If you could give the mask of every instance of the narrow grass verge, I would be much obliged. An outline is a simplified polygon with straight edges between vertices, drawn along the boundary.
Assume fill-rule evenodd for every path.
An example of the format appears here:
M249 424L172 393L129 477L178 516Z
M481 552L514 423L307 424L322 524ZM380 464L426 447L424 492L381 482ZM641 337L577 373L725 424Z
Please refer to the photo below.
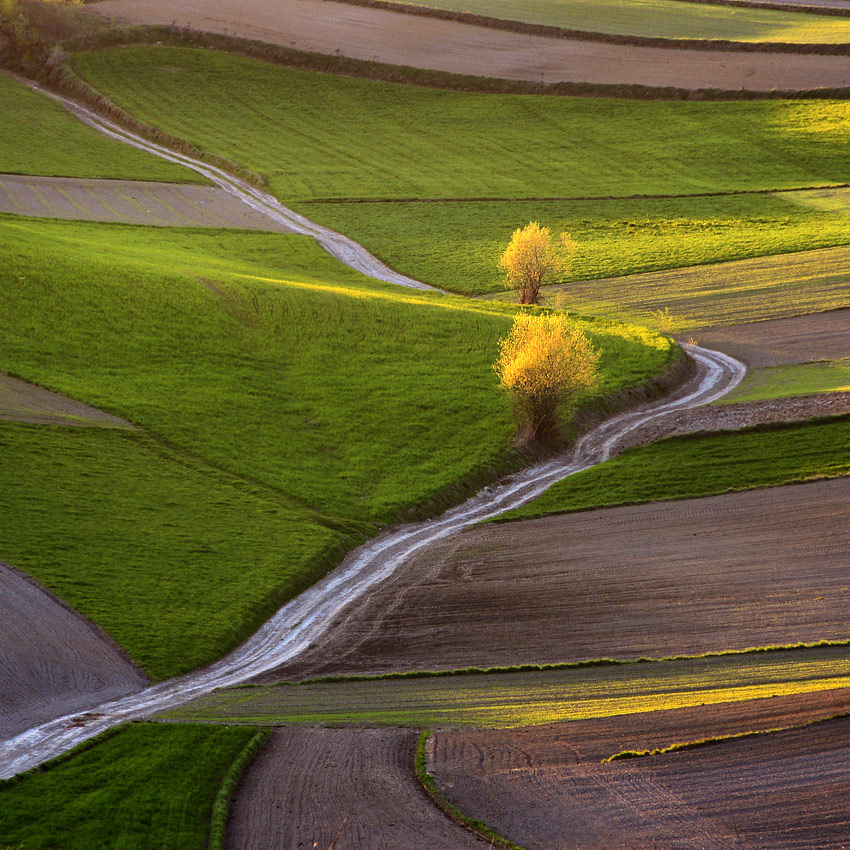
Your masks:
M850 360L843 359L835 361L820 361L796 365L768 367L751 370L738 387L715 404L727 404L825 393L850 391Z
M459 809L448 801L440 791L434 779L427 769L426 744L431 734L430 730L422 730L418 740L415 761L415 768L417 777L426 793L437 806L452 820L489 842L491 846L499 847L508 850L526 850L523 847L503 837L481 821L467 816Z

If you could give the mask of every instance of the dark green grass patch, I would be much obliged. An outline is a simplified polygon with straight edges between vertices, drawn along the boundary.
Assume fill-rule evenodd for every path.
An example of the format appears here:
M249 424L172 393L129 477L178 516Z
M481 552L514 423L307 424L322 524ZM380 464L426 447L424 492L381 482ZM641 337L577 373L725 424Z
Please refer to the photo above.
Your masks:
M255 729L181 725L134 724L82 746L69 755L0 785L0 840L31 850L206 850L213 803L231 765L255 735Z
M34 92L5 74L0 73L0 113L3 117L0 135L0 172L34 175L136 179L176 182L207 182L194 172L108 138L86 126L69 112L45 95Z
M669 499L687 498L850 474L850 417L843 417L795 425L759 426L741 431L706 435L700 434L668 439L645 447L632 449L605 463L564 479L537 499L518 509L503 515L497 521L515 520L571 511Z
M279 197L288 201L330 198L524 198L632 195L785 188L848 182L844 130L850 110L848 103L831 101L695 103L644 102L449 92L316 73L204 50L140 47L73 55L73 68L88 82L139 119L262 174Z

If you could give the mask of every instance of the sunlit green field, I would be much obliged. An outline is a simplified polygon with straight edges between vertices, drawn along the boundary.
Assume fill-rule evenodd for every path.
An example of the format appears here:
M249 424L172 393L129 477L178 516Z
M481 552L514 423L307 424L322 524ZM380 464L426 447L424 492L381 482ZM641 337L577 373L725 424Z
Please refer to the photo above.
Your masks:
M760 42L769 41L795 43L837 43L850 41L850 23L847 19L764 9L726 7L700 3L685 4L674 0L424 0L416 0L416 5L518 21L594 32L675 39L716 39Z
M738 387L717 403L724 404L830 392L850 391L850 362L844 360L807 363L798 365L767 367L750 371Z
M793 425L761 426L740 431L670 438L644 447L632 449L602 464L571 476L554 485L538 498L515 510L502 515L497 522L571 511L678 498L689 498L850 474L850 417L842 416L833 419Z
M488 673L442 677L358 680L234 688L213 693L159 716L190 721L260 723L388 724L425 727L446 726L510 727L625 714L850 687L850 654L845 646L711 657L516 673Z

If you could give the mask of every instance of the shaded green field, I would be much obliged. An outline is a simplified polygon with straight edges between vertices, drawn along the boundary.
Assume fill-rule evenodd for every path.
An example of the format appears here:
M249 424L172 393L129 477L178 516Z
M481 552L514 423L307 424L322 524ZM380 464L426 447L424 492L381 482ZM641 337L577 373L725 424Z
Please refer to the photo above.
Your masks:
M247 687L219 691L162 714L162 718L205 722L365 724L378 723L419 727L464 726L509 727L642 712L850 687L850 653L845 646L685 659L515 673L490 673L422 678L378 679Z
M255 734L255 729L181 725L133 724L84 745L61 758L10 781L0 783L0 837L11 846L47 850L206 850L213 803L229 768Z
M628 196L761 191L842 184L850 180L843 135L850 109L845 101L671 102L485 94L443 91L323 74L203 50L145 47L76 54L71 61L82 77L140 119L261 174L277 196L314 219L352 235L395 268L442 287L473 294L501 289L495 260L514 229L532 220L572 230L582 246L571 277L594 278L847 243L849 237L842 210L809 208L781 197L677 198L657 201L621 199ZM546 198L596 198L591 201L550 201ZM342 199L372 202L352 204L325 203ZM489 197L492 203L460 203Z
M144 428L145 434L7 427L0 429L3 512L26 520L2 525L0 558L27 570L108 630L156 678L183 672L232 648L280 605L332 566L342 550L410 512L434 512L520 462L509 442L515 426L491 366L515 308L374 283L336 262L307 238L276 234L147 228L0 217L0 310L7 324L0 348L0 368L121 416ZM603 349L603 394L636 383L659 371L679 354L669 341L640 329L591 320L582 324Z
M850 41L850 21L840 18L764 9L727 7L693 3L686 6L675 0L423 0L412 0L405 5L416 5L518 21L586 31L637 36L679 39L715 39L758 42L819 43L840 43Z
M46 96L35 92L0 71L0 112L4 116L0 138L0 172L34 175L115 178L195 183L206 181L194 172L108 138L85 125L69 112Z
M717 403L722 404L841 391L850 391L850 362L844 360L807 363L798 365L769 367L751 370L739 386Z
M672 438L644 447L631 449L601 465L573 475L554 485L541 496L520 508L502 515L497 521L507 521L571 511L669 499L687 498L850 474L850 417L842 416L831 420L795 425L765 426L711 435L698 434Z
M310 203L297 205L303 213L367 245L392 266L438 286L469 294L506 293L497 262L513 230L534 219L558 233L566 229L579 244L564 290L568 305L584 312L628 315L632 320L652 321L646 310L669 304L672 312L713 320L723 308L716 283L707 287L699 278L685 285L677 279L650 292L606 278L846 244L850 238L850 218L843 209L821 210L789 202L796 193L778 195L755 194L722 197L577 201L537 201L345 203ZM779 309L799 293L783 292L776 298L777 274L773 269L769 277L763 274L735 281L734 303L761 318ZM833 283L825 292L804 290L814 309L824 309L837 301L849 303L848 287ZM752 308L751 288L772 286L771 303ZM701 313L699 303L690 303L701 298L706 301ZM812 272L822 271L816 262Z

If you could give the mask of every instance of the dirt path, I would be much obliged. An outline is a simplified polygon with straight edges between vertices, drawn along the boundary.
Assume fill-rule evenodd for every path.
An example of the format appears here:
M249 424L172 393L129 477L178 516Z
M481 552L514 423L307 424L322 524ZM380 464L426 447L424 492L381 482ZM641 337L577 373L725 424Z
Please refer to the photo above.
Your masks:
M704 498L577 513L475 528L428 547L355 607L314 647L265 680L288 677L572 661L609 657L663 656L850 637L846 614L850 601L847 567L850 533L843 519L850 510L850 479L842 479Z
M242 203L236 196L219 187L136 181L26 176L0 174L0 211L29 216L161 226L257 229L293 233L292 227L280 221L275 221Z
M850 830L850 720L827 721L811 727L729 742L717 746L603 765L599 759L623 749L643 749L696 738L805 722L848 707L847 692L701 708L501 732L439 732L431 748L431 767L448 798L470 816L480 818L507 837L536 850L564 848L564 836L570 836L570 848L640 850L656 847L697 850L708 848L759 850L842 850Z
M263 41L307 51L340 55L359 59L469 75L547 83L570 82L697 89L706 88L741 91L802 90L850 86L850 65L846 57L823 55L707 51L655 48L543 37L323 0L189 0L176 7L170 0L104 0L90 7L97 12L126 22L171 25Z
M234 850L290 850L294 848L335 848L339 850L398 850L486 848L487 844L445 817L427 797L413 773L417 732L399 729L312 729L291 727L277 730L251 764L234 795L225 846Z
M13 737L34 725L62 715L84 712L102 703L142 690L149 683L145 676L104 633L23 574L0 563L0 725L0 740Z
M36 424L113 427L134 429L130 422L31 383L0 373L0 420L13 421Z

